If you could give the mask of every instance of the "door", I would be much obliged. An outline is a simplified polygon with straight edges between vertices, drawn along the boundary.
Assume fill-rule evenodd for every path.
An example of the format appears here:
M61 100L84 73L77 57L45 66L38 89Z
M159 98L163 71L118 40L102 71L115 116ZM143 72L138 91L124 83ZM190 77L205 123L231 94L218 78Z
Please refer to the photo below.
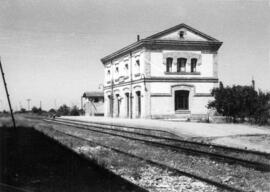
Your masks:
M140 117L141 115L141 92L139 91L136 92L137 100L137 117Z
M175 110L188 110L189 108L189 91L183 90L177 90L179 91L175 91Z
M130 104L129 97L129 93L127 93L125 94L126 98L126 116L129 117L129 102Z

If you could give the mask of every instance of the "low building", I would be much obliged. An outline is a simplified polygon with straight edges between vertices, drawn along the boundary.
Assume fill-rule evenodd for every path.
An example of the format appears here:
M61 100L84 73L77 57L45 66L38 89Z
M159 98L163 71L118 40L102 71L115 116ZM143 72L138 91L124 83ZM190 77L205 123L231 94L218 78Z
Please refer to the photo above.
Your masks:
M212 89L217 86L218 80L218 50L223 43L185 24L181 24L143 39L138 39L138 41L115 52L101 59L104 66L104 97L105 101L104 106L105 112L105 116L117 117L140 118L175 118L183 116L208 114L207 105L212 98L210 93Z
M103 116L104 114L104 96L103 92L84 92L82 96L82 105L84 112L85 116Z

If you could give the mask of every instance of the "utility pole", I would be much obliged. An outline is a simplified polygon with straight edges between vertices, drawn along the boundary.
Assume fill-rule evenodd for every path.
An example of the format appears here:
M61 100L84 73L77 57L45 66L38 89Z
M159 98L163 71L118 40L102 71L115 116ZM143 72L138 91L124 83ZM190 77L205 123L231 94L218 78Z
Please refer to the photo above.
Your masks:
M28 99L26 100L28 104L28 111L30 111L30 105L31 99Z
M42 110L42 101L40 101L40 110Z
M13 112L10 100L8 91L7 86L5 79L5 75L2 67L1 58L0 59L0 67L3 80L4 85L7 98L9 106L12 119L14 129L16 129L16 125L15 120L13 113Z

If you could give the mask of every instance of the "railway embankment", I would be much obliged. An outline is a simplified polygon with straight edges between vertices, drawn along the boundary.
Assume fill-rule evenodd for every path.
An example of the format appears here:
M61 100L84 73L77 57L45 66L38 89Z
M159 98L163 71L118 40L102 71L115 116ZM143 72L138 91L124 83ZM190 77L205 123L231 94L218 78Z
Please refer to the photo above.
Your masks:
M242 160L246 161L243 165L242 162L229 157L218 157L214 154L208 153L208 154L199 152L190 148L185 149L174 146L163 145L157 143L158 137L157 131L150 134L152 138L144 139L142 137L150 137L143 135L142 131L136 132L133 126L133 133L128 132L127 127L117 131L115 126L108 128L103 127L101 131L99 126L90 126L74 124L70 121L65 122L61 122L51 122L50 127L47 126L39 129L45 133L68 146L77 152L93 159L101 165L133 183L150 191L220 191L224 190L231 191L269 191L269 182L270 178L269 167L269 154L264 154L264 164L256 163L256 161ZM154 144L146 140L156 139ZM164 136L168 141L169 135ZM119 132L124 132L125 129L125 134L119 134ZM104 131L106 129L111 131ZM149 129L147 133L149 136ZM174 140L176 138L172 135Z
M115 126L105 127L84 125L81 121L80 126L69 121L65 124L57 122L45 122L38 120L33 120L35 128L64 146L70 149L84 158L95 162L99 165L115 174L136 185L149 191L269 191L270 187L269 184L270 176L268 162L269 164L269 154L263 157L264 161L260 162L266 167L256 164L251 153L250 156L254 165L252 165L247 162L244 163L224 157L219 158L210 154L198 153L188 145L186 149L182 147L176 147L175 143L169 143L168 138L176 139L174 134L163 132L147 130L147 136L143 135L142 130L131 130L126 127L117 130ZM158 142L165 142L172 146L166 145L158 144ZM216 153L216 149L210 147L210 151ZM157 143L146 142L146 140L155 142ZM160 136L165 136L161 140ZM244 154L240 156L248 156Z

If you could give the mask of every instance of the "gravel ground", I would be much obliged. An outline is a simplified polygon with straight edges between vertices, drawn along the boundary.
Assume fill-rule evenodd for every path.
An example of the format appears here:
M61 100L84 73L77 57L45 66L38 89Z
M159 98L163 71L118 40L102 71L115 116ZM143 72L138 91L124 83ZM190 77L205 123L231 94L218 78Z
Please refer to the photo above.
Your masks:
M92 145L93 146L86 145L86 143L81 141L79 142L72 139L68 138L68 136L61 136L49 129L38 127L39 130L44 132L50 136L55 138L69 147L81 154L83 154L95 161L100 165L105 167L115 173L137 185L142 187L152 192L174 192L185 191L189 192L193 191L204 192L211 192L218 191L217 188L200 181L184 176L173 173L155 166L149 164L143 161L125 155L120 153L117 153L106 148ZM59 131L61 129L58 127Z
M81 130L79 131L75 129L69 127L59 126L54 126L54 128L74 134L75 133L80 136L104 144L108 146L112 146L117 148L142 157L185 171L194 173L201 176L210 178L217 181L236 186L245 190L264 191L270 191L270 187L269 183L270 179L270 173L263 172L254 170L254 169L244 167L239 165L223 163L223 162L213 160L206 157L190 155L191 154L180 153L166 149L157 147L150 146L145 144L124 139L117 137L110 136L106 136L102 134L94 133L90 133L86 131Z

